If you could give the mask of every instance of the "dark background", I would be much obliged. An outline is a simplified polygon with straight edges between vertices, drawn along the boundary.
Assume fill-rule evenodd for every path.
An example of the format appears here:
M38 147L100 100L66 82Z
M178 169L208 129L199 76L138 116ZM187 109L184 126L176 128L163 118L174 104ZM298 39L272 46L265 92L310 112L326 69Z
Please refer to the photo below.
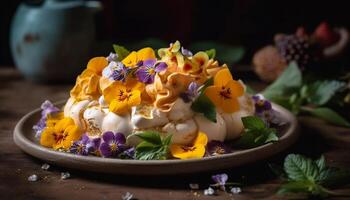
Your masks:
M281 0L276 1L256 0L233 0L229 1L217 0L159 0L123 1L101 0L105 10L96 16L97 44L104 44L136 42L149 37L162 39L168 42L179 40L186 45L194 41L209 40L235 45L242 45L248 50L241 63L250 63L253 52L265 45L272 42L273 35L277 32L292 33L301 24L311 31L322 21L328 21L331 25L350 27L350 18L348 1L303 1ZM24 1L12 0L10 1L3 1L0 7L0 66L12 66L13 62L9 48L9 31L12 17L18 5ZM111 49L110 45L100 45L106 55Z

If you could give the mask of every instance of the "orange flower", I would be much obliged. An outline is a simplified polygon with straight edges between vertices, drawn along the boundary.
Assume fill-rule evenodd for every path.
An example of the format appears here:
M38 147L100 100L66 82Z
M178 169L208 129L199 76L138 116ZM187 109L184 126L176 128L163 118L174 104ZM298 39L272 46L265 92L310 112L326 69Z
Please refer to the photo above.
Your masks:
M97 75L101 76L101 74L103 70L108 64L108 62L106 58L104 57L95 57L91 59L90 59L87 65L87 69L92 72L96 74Z
M170 150L171 153L173 157L181 159L201 158L205 155L205 147L208 141L207 135L206 134L202 132L198 132L198 134L193 144L193 146L187 146L175 144L171 145Z
M77 100L79 101L84 100L98 99L100 95L99 88L99 84L100 76L99 76L93 71L89 69L87 69L83 71L81 75L79 75L76 81L76 84L70 92L71 97L73 97Z
M129 79L124 83L120 81L116 81L111 84L106 88L103 91L103 95L105 100L109 105L109 110L117 114L124 114L130 111L131 107L134 106L139 105L141 102L141 93L144 89L144 85L136 80L134 79Z
M237 97L242 96L244 93L244 88L240 82L233 80L232 76L228 68L225 68L217 72L214 78L214 85L207 88L206 87L205 93L214 104L216 107L221 109L226 113L231 113L239 110L240 109L239 104Z
M43 131L40 140L40 144L46 147L53 148L56 150L61 148L67 150L70 148L74 141L79 140L82 134L78 126L75 125L73 119L67 117L60 120L56 123L50 125L54 125L52 126L47 126Z
M136 65L139 61L143 61L149 59L156 59L155 54L153 49L149 47L145 47L147 48L140 49L139 51L135 52L136 51L131 52L128 56L123 59L122 62L125 66L127 66L131 67L136 66Z

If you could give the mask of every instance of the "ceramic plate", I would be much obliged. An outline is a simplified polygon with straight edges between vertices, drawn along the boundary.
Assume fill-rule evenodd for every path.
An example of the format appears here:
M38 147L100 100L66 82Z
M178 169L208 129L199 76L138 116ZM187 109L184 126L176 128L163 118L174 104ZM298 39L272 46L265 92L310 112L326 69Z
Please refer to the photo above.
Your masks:
M153 160L149 161L133 160L126 160L88 156L83 156L67 153L55 151L51 149L40 146L38 139L34 137L35 133L32 129L33 125L40 119L41 110L37 109L25 115L17 124L14 131L14 141L23 151L48 163L65 167L89 171L109 173L117 174L148 175L177 174L188 173L192 173L229 168L242 165L266 158L282 151L291 145L296 140L298 135L296 118L288 111L280 106L273 104L273 108L280 113L283 120L287 122L285 126L279 133L279 142L266 144L255 148L243 150L236 150L232 153L213 157L207 157L200 159L178 160ZM64 105L59 102L58 106Z

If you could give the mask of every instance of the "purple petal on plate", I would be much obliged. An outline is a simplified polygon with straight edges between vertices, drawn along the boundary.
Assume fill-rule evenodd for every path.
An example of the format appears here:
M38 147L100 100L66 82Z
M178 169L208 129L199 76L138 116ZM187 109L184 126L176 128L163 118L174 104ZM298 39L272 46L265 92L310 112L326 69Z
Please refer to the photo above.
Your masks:
M213 175L212 178L213 181L221 186L225 185L228 179L228 175L225 173L221 174Z
M156 59L149 59L144 61L143 62L143 66L152 67L155 65L156 61Z
M125 134L120 133L116 133L115 136L115 141L119 144L125 144L126 143L126 139L124 135Z
M89 137L85 134L83 134L81 138L81 142L84 144L87 144L89 140Z
M101 142L100 149L99 147L102 156L105 157L111 157L112 155L111 149L109 144L105 142L103 142L102 144Z
M164 71L167 67L167 64L165 62L161 62L156 66L155 71L158 72Z
M207 152L208 153L212 156L222 155L224 154L231 153L232 151L232 149L227 145L223 142L214 140L208 143L206 148Z
M115 140L115 136L113 132L109 131L105 132L104 132L102 136L104 142L109 143L110 141L114 141Z

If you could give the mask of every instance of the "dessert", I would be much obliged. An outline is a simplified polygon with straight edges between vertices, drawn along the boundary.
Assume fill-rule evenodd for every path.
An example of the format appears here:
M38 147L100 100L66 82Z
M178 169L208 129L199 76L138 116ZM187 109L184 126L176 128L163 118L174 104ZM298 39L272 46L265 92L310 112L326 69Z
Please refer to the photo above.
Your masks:
M177 159L199 158L229 153L236 142L243 144L241 139L250 134L258 139L249 142L256 146L278 140L275 129L271 128L275 122L276 114L268 101L259 96L252 96L246 93L245 84L240 80L235 80L226 64L222 65L203 51L194 54L183 48L177 40L168 47L159 49L157 53L149 47L130 52L123 47L115 45L115 53L111 53L108 57L95 57L89 61L85 70L77 77L75 85L70 92L70 97L61 110L47 101L42 106L42 117L34 128L41 145L53 149L83 155L94 155L94 156L148 160L153 159ZM257 131L250 133L246 126L245 121L259 124L261 132ZM270 133L276 137L268 139Z

